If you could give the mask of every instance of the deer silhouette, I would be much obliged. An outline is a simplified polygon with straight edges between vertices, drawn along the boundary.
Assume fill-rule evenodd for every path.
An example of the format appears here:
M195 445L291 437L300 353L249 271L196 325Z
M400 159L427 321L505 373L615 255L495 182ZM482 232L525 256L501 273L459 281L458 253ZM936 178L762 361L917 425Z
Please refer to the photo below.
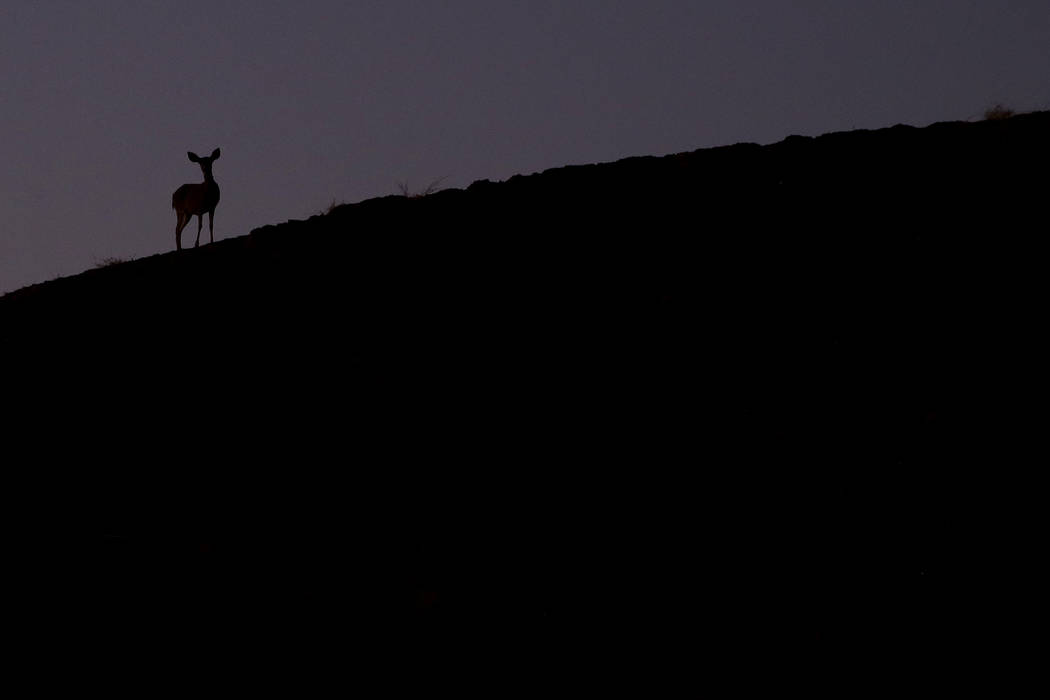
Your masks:
M220 197L219 188L212 175L212 163L220 157L220 149L216 148L209 157L200 157L192 152L188 152L189 161L199 164L204 175L204 183L183 184L172 195L172 206L178 216L175 233L177 250L181 250L181 232L193 215L198 217L198 233L194 247L198 247L202 225L203 213L207 213L209 217L210 242L214 243L213 230L213 216Z

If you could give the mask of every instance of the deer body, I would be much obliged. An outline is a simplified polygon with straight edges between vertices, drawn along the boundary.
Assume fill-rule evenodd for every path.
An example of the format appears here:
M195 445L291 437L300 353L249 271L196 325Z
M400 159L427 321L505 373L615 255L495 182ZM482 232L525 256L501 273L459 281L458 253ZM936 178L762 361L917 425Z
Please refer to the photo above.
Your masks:
M184 184L175 191L172 197L172 206L178 216L175 233L177 250L181 250L181 234L183 229L193 216L198 216L198 233L194 248L199 245L204 213L208 213L210 239L213 244L213 216L220 197L219 188L212 175L212 163L220 157L220 149L216 148L209 157L200 157L189 151L187 155L190 161L198 163L204 175L204 183Z

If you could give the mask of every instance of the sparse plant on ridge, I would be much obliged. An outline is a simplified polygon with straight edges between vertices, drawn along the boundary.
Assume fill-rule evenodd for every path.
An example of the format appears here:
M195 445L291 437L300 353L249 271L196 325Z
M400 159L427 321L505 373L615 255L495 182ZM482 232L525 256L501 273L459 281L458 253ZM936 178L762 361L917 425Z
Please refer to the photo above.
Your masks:
M96 268L102 268L127 262L127 260L116 257L105 257L100 259L96 258L94 266Z
M409 187L407 181L401 181L397 183L398 188L401 195L407 198L415 198L424 197L440 191L440 184L449 176L443 176L431 182L424 190L417 192L412 192Z
M341 202L333 198L328 206L318 210L317 215L327 215L333 213L331 212L347 203L345 202Z

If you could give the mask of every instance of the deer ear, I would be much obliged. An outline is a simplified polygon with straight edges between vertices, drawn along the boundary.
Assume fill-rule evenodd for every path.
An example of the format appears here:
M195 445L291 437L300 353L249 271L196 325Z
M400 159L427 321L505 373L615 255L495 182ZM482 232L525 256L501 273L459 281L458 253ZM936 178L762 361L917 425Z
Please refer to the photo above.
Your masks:
M195 162L199 162L199 158L196 154L192 152L187 152L190 161Z
M211 159L214 160L219 158L220 156L220 150L221 149L217 148L212 152L211 157Z

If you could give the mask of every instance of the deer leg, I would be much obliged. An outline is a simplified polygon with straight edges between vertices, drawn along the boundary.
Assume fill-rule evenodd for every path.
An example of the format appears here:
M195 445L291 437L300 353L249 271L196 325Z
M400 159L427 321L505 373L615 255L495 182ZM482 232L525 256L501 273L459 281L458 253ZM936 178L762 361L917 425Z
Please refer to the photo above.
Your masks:
M198 229L197 238L195 244L195 248L199 246L199 240L202 227L203 219L203 213L198 215Z
M177 221L175 233L177 250L181 250L181 233L188 219L184 218L184 216L180 211L177 215Z
M214 210L212 210L208 212L209 214L209 223L210 243L214 243L213 232L213 222Z

